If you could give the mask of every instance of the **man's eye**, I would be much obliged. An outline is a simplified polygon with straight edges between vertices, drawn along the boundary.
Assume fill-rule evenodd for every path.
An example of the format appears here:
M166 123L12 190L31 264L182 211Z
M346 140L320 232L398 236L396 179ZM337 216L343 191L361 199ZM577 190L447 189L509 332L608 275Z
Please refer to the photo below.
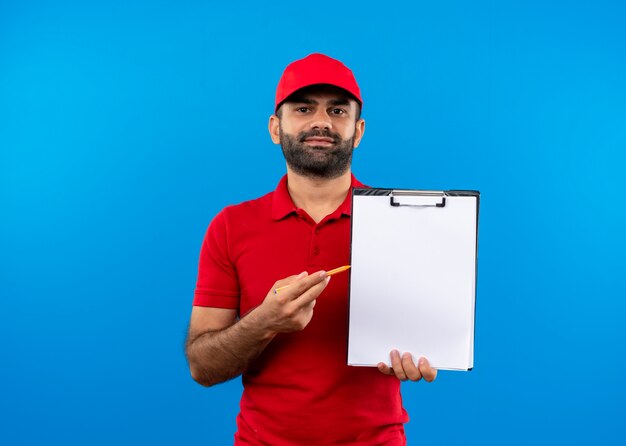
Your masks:
M305 113L309 111L309 108L307 107L298 107L296 110L296 111L301 113Z
M344 110L339 108L334 108L336 109L332 109L331 112L333 114L340 115L345 113L345 111Z

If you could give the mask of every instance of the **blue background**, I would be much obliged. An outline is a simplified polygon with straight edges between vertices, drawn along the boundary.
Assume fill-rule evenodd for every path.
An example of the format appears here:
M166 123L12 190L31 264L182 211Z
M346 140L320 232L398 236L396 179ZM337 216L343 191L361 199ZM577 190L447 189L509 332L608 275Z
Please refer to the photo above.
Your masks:
M316 51L341 59L354 70L363 91L367 128L363 142L355 154L354 171L361 180L373 186L481 190L475 369L469 373L441 372L436 383L403 384L404 402L412 417L407 429L409 444L609 444L626 442L626 352L625 219L626 85L626 3L618 1L471 1L356 3L282 2L0 2L0 443L14 445L49 444L230 444L241 386L237 380L205 390L190 379L183 353L201 240L209 221L222 207L272 191L285 168L280 149L271 143L266 128L277 80L288 62Z

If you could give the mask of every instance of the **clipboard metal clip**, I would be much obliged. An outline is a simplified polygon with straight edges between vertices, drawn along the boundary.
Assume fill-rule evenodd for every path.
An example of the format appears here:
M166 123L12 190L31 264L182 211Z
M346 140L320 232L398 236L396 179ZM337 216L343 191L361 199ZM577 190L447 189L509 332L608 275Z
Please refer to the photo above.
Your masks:
M446 195L444 191L419 191L393 190L390 194L390 205L396 207L402 206L423 207L437 207L441 208L446 206Z

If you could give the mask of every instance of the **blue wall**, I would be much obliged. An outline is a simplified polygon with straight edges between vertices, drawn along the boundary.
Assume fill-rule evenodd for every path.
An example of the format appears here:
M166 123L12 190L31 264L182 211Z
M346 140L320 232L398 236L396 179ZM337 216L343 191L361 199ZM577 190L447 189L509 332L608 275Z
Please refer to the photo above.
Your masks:
M436 383L405 384L404 401L413 418L406 428L410 444L583 444L626 442L624 418L626 353L625 219L626 85L626 6L620 1L454 1L383 4L273 2L214 4L207 2L1 2L0 11L0 443L13 445L58 444L230 444L241 385L236 380L207 390L191 382L182 351L202 236L213 215L226 205L255 197L274 188L285 167L279 148L271 144L266 127L278 78L286 64L311 52L325 52L344 61L357 75L364 95L367 129L353 166L359 178L372 186L393 187L478 189L482 192L475 367L470 373L441 372Z

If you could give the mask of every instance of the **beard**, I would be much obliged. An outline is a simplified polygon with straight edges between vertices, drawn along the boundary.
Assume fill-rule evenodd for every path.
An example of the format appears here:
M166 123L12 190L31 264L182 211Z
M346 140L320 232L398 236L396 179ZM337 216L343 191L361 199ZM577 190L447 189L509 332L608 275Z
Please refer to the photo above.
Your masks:
M306 132L302 132L295 136L283 132L282 127L279 128L282 151L288 165L295 173L312 178L335 179L347 171L351 163L355 136L345 140L335 133L329 131L313 130ZM334 145L330 147L308 145L304 142L308 137L332 137Z

